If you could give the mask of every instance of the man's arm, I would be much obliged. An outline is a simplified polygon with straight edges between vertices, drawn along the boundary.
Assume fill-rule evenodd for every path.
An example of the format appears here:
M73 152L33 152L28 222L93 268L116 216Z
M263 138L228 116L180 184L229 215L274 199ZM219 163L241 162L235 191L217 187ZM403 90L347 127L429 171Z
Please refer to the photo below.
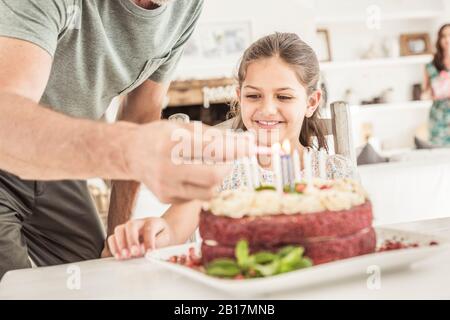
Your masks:
M127 96L120 107L117 119L119 120L142 124L161 119L161 111L168 88L169 84L162 84L149 80L146 81ZM140 183L136 181L122 181L114 180L112 183L112 188L110 204L108 216L108 235L112 234L117 226L129 220L135 205Z
M254 141L249 136L234 134L225 134L215 137L212 141L205 139L202 132L195 134L194 126L189 124L178 124L160 121L142 125L122 121L114 124L109 124L74 118L55 112L38 104L48 80L52 64L50 56L45 50L30 42L0 36L0 168L26 179L48 180L71 179L84 179L95 177L109 179L141 181L153 192L160 201L173 203L196 199L209 199L222 179L230 171L226 165L208 166L200 164L188 164L178 165L171 160L172 152L178 142L172 139L173 133L179 130L201 143L199 148L205 149L217 139L223 141L230 140L233 144L233 148L226 148L226 152L220 160L230 160L254 153ZM215 158L206 154L204 160L208 161Z
M128 177L127 164L123 156L123 144L138 126L127 123L120 123L116 125L101 124L93 121L72 118L53 111L38 104L48 81L52 63L50 55L38 46L25 41L0 36L0 168L24 178L33 179L79 179L97 176L124 179ZM118 138L115 143L105 144L112 135ZM98 157L105 160L104 165L98 167Z

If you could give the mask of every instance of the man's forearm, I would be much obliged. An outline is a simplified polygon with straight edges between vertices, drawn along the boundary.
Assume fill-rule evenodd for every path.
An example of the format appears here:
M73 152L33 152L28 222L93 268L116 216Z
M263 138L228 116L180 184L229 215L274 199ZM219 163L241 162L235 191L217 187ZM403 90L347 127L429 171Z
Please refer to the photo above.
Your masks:
M43 107L30 100L8 92L0 92L0 168L25 179L47 180L70 179L84 179L92 177L99 177L113 179L130 179L126 160L124 156L124 147L138 126L130 123L107 124L88 120L72 118Z
M112 186L108 218L108 228L107 232L108 236L114 233L115 227L119 225L124 223L130 219L135 205L140 186L140 183L135 181L113 181Z
M163 85L149 84L153 87L147 88L147 83L123 99L117 118L118 120L131 122L141 124L161 119L161 112L164 98L167 91L167 85ZM108 235L113 233L116 226L124 223L130 219L135 206L140 183L133 181L113 181L108 216Z

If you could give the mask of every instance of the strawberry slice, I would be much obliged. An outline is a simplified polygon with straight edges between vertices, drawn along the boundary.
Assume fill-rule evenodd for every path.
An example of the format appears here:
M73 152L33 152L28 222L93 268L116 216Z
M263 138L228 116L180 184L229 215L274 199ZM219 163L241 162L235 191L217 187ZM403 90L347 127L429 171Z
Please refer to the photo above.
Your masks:
M296 192L299 193L303 193L305 190L307 185L306 184L298 183L300 184L296 184L295 189Z

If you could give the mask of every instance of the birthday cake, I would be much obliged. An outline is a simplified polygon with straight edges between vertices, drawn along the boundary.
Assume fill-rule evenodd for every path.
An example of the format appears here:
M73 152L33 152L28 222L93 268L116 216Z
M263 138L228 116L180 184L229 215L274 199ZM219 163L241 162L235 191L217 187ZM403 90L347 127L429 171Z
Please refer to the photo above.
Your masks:
M376 244L376 238L372 223L372 207L367 195L359 183L351 179L329 180L312 179L307 183L303 181L295 185L295 189L290 192L280 192L270 188L225 190L203 207L200 216L199 228L202 239L201 251L203 264L207 264L218 258L235 258L236 246L242 240L247 242L250 253L263 251L276 252L289 244L304 247L304 253L315 265L374 252Z

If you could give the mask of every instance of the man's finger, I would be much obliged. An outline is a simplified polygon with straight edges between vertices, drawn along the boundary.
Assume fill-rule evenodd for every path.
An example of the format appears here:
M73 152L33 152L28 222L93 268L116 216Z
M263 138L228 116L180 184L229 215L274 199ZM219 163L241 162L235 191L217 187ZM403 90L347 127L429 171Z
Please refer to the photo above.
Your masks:
M207 163L216 162L228 162L245 157L249 157L256 154L256 145L254 136L248 132L235 133L229 130L223 130L216 128L211 128L206 130L201 137L202 141L202 160ZM198 139L200 137L194 136Z
M187 165L177 168L179 176L183 177L183 181L184 183L196 185L200 187L204 187L208 188L221 185L226 176L229 175L232 169L232 164L203 165L199 164L190 164L192 165Z
M180 130L174 135L179 143L177 151L182 150L183 158L189 160L195 160L212 163L223 162L227 162L244 157L249 157L256 154L257 149L254 135L249 132L243 132L237 133L230 130L224 130L212 127L196 122L192 123L180 125ZM178 156L178 151L175 155Z
M195 184L184 183L179 191L177 195L180 199L190 200L194 199L207 201L214 197L217 193L218 191L218 187L214 185L215 186L209 187L205 187L194 185Z

